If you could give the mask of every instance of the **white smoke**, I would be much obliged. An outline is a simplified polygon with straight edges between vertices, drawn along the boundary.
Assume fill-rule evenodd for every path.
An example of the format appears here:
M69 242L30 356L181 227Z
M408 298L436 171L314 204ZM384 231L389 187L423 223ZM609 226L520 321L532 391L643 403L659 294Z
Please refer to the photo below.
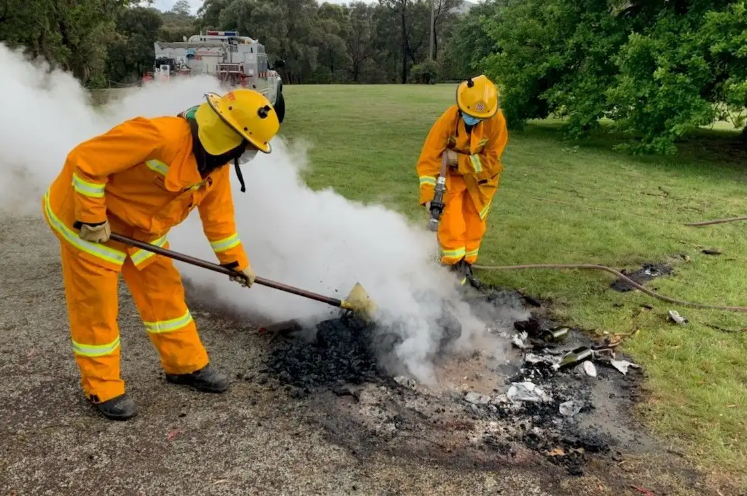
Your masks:
M442 335L435 321L441 314L440 298L456 302L455 312L463 327L459 345L466 350L482 341L485 325L472 315L453 290L453 278L431 262L436 249L434 235L410 224L404 216L380 206L352 202L330 190L314 193L300 179L299 170L306 165L303 150L290 150L279 137L272 142L273 152L268 155L259 153L254 161L242 167L247 189L242 195L231 172L238 231L255 270L263 277L341 298L359 281L381 308L378 322L398 328L403 340L396 350L399 364L423 383L433 379L431 359ZM198 77L133 89L104 107L93 108L87 94L70 75L29 61L0 44L0 113L0 206L11 207L16 214L32 212L41 219L40 196L58 174L70 149L80 142L105 131L124 120L140 115L150 117L173 115L204 100L205 91L223 92L212 77ZM182 273L199 286L211 287L217 297L245 314L274 320L327 318L332 307L260 286L245 290L223 276L180 264ZM203 232L196 212L169 234L172 249L208 260L215 259ZM434 290L437 298L423 299L422 293ZM291 105L287 118L294 118Z

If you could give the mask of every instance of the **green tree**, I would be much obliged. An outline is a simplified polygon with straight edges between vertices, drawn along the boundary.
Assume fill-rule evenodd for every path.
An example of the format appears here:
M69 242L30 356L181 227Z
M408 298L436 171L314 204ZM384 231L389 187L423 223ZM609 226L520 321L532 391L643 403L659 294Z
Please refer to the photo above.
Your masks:
M198 28L203 30L210 29L217 29L220 24L220 13L231 3L230 0L204 0L197 12L198 22Z
M434 2L433 8L434 40L434 59L438 59L439 46L449 37L441 33L454 24L457 17L456 10L464 4L463 0L430 0Z
M178 15L188 17L191 15L191 9L190 4L188 0L177 0L173 6L171 12Z
M359 82L362 74L366 69L367 64L371 63L374 53L373 38L375 34L374 11L374 7L362 2L356 2L350 6L348 13L348 18L349 27L347 31L345 40L347 53L350 59L350 77L353 82Z
M699 126L709 124L724 114L718 110L742 110L747 102L745 98L745 29L747 25L744 1L681 1L670 4L666 2L654 2L658 8L654 11L651 4L642 5L638 17L646 15L647 22L627 38L614 60L619 71L614 84L607 92L612 117L616 120L618 128L641 140L629 144L624 147L635 151L675 153L675 141Z
M52 63L73 73L83 84L93 87L100 87L106 85L106 76L105 71L108 46L115 37L115 18L128 4L128 0L36 0L32 1L8 0L0 0L0 40L12 47L24 47L33 56L42 56Z
M154 43L158 38L158 34L163 22L161 18L161 13L154 8L134 7L124 10L117 20L116 25L118 38L109 49L108 66L109 77L115 82L126 83L136 81L148 70L152 69L154 61Z
M162 41L171 42L183 41L184 37L189 38L191 35L198 34L199 28L197 25L197 20L190 12L189 3L185 1L183 5L175 4L171 11L167 12L162 12L160 15L163 22L158 34L158 39Z
M265 47L271 62L277 59L285 60L284 76L287 81L299 83L309 78L316 68L317 62L317 5L314 0L234 0L219 13L219 29L230 30L237 30L243 34L257 38Z
M470 67L484 70L502 86L503 106L510 124L514 127L531 118L544 118L551 114L567 117L570 134L579 137L597 125L602 117L614 118L616 128L632 138L624 147L634 151L672 153L677 140L696 127L710 123L717 117L744 108L744 64L745 0L531 0L504 0L491 3L492 13L464 22L485 28L492 43L491 53L478 62L470 61ZM452 41L456 54L476 45L460 38Z
M496 0L488 0L472 7L467 15L458 16L451 25L451 30L447 38L440 61L442 76L448 79L465 79L481 71L483 60L494 51L494 43L487 30L488 22L496 7Z
M427 58L429 48L430 30L430 4L424 0L378 0L381 7L377 25L379 46L385 53L384 57L391 61L398 58L400 63L399 77L402 83L407 84L410 67ZM393 48L396 43L398 49Z
M350 28L348 13L348 9L342 6L326 3L317 10L317 25L318 33L316 33L318 52L318 63L317 74L322 70L323 76L316 81L328 83L345 81L349 76L349 68L352 61L347 51L346 42Z

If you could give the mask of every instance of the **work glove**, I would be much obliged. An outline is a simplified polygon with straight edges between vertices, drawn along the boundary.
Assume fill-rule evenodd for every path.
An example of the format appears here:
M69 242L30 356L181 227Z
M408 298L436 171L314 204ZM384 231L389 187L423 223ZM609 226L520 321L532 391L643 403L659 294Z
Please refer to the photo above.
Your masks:
M430 210L431 202L429 201L425 203L425 208L426 212L430 213Z
M111 230L108 221L104 221L103 223L95 224L81 224L79 232L80 238L86 241L97 243L104 243L110 239Z
M256 278L256 274L251 266L247 266L243 271L237 273L235 276L231 276L230 280L238 283L242 286L248 288L252 286Z
M444 152L447 158L447 165L451 167L457 167L458 165L458 160L459 154L453 150L449 149L448 149Z

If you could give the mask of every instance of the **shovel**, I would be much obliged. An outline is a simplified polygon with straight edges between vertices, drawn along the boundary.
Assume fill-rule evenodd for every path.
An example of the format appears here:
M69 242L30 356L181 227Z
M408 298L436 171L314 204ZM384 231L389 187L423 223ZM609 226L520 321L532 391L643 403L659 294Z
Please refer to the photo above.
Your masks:
M354 312L366 320L372 320L377 308L376 304L360 284L356 284L346 299L342 300L325 296L256 276L255 283L285 292L321 302L336 307ZM202 268L230 276L244 277L242 273L219 265L133 239L112 232L109 239L131 246L135 247Z

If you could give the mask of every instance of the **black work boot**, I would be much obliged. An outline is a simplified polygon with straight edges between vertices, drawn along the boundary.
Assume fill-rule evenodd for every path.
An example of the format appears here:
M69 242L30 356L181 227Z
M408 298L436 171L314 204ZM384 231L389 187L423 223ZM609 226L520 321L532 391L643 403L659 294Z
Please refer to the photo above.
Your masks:
M136 406L133 400L124 393L121 395L100 403L93 403L97 410L110 420L116 420L125 421L137 416L137 411Z
M221 393L227 390L229 385L228 377L212 368L210 363L203 368L197 371L187 374L166 374L166 380L171 383L191 386L195 389L202 392Z
M467 281L472 287L476 289L480 289L481 283L473 274L472 269L472 265L466 262L465 261L466 271L466 277Z
M457 285L461 287L461 286L465 286L468 281L468 275L467 273L468 267L464 259L463 259L458 262L450 267L450 270L454 273L457 278Z

